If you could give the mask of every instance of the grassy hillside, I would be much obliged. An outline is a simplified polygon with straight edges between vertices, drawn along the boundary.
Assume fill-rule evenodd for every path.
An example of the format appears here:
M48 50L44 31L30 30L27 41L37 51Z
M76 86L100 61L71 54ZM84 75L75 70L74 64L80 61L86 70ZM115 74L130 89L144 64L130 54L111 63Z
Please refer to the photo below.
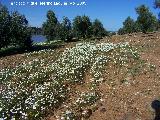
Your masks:
M140 33L136 34L108 37L100 41L76 42L63 44L63 47L46 49L29 53L13 55L0 58L0 89L1 93L0 102L0 118L11 119L10 118L36 120L41 119L54 120L58 119L63 120L77 120L81 119L102 120L114 120L153 119L154 117L154 111L151 107L151 103L156 99L159 99L160 95L160 78L159 74L160 68L160 38L159 33L155 33L143 34Z

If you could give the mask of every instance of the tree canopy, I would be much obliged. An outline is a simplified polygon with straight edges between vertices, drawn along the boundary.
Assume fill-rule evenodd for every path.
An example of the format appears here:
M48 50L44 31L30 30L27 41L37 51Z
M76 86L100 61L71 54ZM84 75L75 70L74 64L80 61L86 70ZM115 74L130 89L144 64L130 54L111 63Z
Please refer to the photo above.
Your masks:
M107 33L104 27L103 26L103 25L100 20L96 19L94 20L96 21L94 21L92 26L93 34L95 37L103 37L107 35L106 33Z
M22 15L16 11L11 13L11 15L8 10L5 6L4 6L0 4L0 50L3 47L9 47L7 46L12 45L16 46L16 45L20 46L24 48L28 48L32 46L31 35L28 25L28 22L24 15Z
M73 22L70 21L68 17L63 17L63 19L60 23L56 17L54 12L50 10L47 13L47 18L46 22L43 23L43 31L45 36L46 34L47 39L50 40L60 39L62 40L69 41L73 39L71 38L78 38L76 39L84 38L82 39L90 38L94 36L95 37L101 37L105 36L107 32L103 26L103 25L97 18L93 23L91 20L89 17L89 16L84 15L82 16L76 16L73 20Z
M83 37L84 38L92 36L91 35L91 29L92 25L91 21L89 17L84 15L85 16L76 16L73 21L73 29L77 37Z
M128 17L123 23L123 28L120 28L118 32L120 34L132 33L136 32L140 32L140 31L144 33L149 32L156 31L158 26L158 21L157 19L149 9L149 8L144 5L140 5L142 6L137 7L135 10L138 15L137 19L135 22L132 18Z
M136 20L135 22L131 17L127 17L125 21L123 23L123 28L119 29L118 33L121 34L132 33L136 32L140 32L141 30L139 25Z
M4 5L3 7L0 3L0 49L3 47L7 47L10 42L10 35L9 35L11 31L10 28L10 22L11 18L8 10Z
M156 30L158 22L157 18L153 15L154 14L150 12L149 8L144 5L142 5L136 8L136 13L138 14L137 23L139 24L142 31L142 32L146 33L147 32L151 32Z
M56 27L58 23L58 21L56 17L54 12L51 10L48 11L46 17L47 15L47 21L43 23L42 28L44 33L49 41L52 40L54 40L56 37Z

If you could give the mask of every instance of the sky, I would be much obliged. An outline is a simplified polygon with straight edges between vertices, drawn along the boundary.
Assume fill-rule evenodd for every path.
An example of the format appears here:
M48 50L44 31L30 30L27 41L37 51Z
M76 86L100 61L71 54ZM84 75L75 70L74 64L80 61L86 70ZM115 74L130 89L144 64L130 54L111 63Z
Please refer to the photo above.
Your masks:
M98 19L102 22L105 28L110 31L116 31L123 26L123 21L129 16L135 20L136 20L137 16L136 11L135 13L135 8L143 4L144 4L150 8L151 12L153 12L153 14L157 16L160 11L160 9L155 9L154 6L154 0L0 0L0 2L8 7L9 11L18 11L22 14L24 14L29 22L29 26L41 27L42 23L45 22L46 18L46 14L48 10L53 10L55 13L59 21L61 21L63 17L63 16L67 16L70 20L73 20L75 16L80 15L86 15L90 17L92 21L97 18ZM86 3L86 5L76 6L78 5L56 6L52 5L48 6L39 6L41 5L33 6L29 5L21 6L11 5L11 2L20 2L18 1L28 2L32 2L30 1L37 2L46 2L50 1L51 2L59 2L63 3L66 2L68 3L73 2L77 3L84 2Z

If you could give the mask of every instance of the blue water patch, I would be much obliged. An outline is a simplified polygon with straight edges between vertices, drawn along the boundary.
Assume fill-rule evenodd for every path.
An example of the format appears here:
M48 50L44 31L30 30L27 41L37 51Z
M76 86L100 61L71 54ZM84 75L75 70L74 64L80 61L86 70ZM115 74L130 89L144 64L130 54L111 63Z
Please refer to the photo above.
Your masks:
M41 35L33 35L31 39L32 39L34 43L45 42L47 40L45 36Z

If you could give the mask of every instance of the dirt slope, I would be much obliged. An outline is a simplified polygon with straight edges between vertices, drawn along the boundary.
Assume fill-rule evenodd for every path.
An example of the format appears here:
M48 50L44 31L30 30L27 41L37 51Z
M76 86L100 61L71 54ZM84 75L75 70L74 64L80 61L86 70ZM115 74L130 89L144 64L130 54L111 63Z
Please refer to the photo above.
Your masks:
M110 37L105 38L101 41L117 43L122 42L128 42L132 45L137 47L140 53L141 59L145 61L146 63L155 65L155 68L149 72L143 72L134 76L134 77L129 75L123 82L123 73L120 72L116 75L112 73L118 69L114 66L110 65L110 69L103 74L106 79L103 84L99 85L97 90L102 96L100 100L98 100L94 106L94 109L88 108L85 109L91 109L91 113L87 119L92 120L154 120L155 116L155 112L151 105L154 100L160 99L160 42L160 32L155 33L151 33L145 34L140 33L127 35L120 35L122 36L117 35ZM0 58L0 69L7 67L11 68L23 62L24 60L27 61L22 55L15 55L11 56ZM87 72L85 76L85 84L77 86L71 86L71 88L74 88L70 96L70 100L68 100L63 104L68 106L77 98L75 91L87 91L88 89L87 82L90 76ZM46 119L51 120L56 120L56 116L66 109L62 105L59 109L55 111L51 111ZM35 59L33 58L28 58L28 60ZM109 77L107 73L111 73Z

